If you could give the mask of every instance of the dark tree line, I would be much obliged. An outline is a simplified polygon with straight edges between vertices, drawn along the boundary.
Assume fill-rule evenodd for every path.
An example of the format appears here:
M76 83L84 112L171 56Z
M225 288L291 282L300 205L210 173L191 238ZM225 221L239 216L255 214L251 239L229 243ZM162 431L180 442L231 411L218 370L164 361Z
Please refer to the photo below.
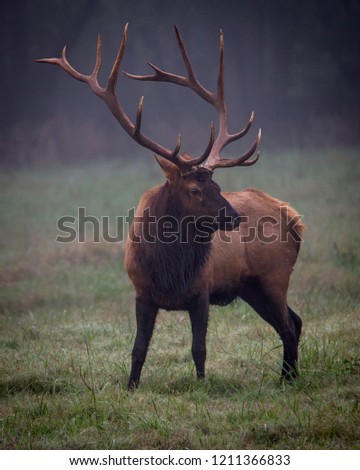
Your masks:
M263 128L265 144L276 147L311 145L357 144L359 140L360 120L359 54L360 38L360 0L173 0L79 0L75 2L68 0L3 0L0 7L0 97L1 101L0 130L0 148L2 161L29 161L48 157L64 159L119 154L119 148L129 151L135 149L104 107L83 85L76 84L59 69L34 63L36 57L60 55L63 45L68 44L69 59L80 70L88 73L93 66L97 31L102 32L104 47L104 70L100 77L105 80L118 45L124 23L130 21L128 45L123 68L136 73L147 73L146 61L150 61L167 70L182 74L184 69L172 29L175 22L180 28L199 78L210 88L215 87L218 55L218 30L223 27L225 35L226 73L226 91L230 110L231 126L234 130L243 125L254 108L256 115L256 123ZM215 118L207 105L188 91L180 90L171 85L134 83L122 77L118 94L132 118L140 95L145 94L144 129L166 145L172 146L178 132L182 132L191 151L198 151L206 142L210 120Z

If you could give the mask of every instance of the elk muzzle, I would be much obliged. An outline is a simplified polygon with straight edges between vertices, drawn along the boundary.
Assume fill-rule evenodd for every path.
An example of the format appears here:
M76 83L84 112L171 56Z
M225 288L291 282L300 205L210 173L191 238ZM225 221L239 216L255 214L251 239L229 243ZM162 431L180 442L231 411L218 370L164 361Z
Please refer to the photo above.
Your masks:
M196 218L195 225L198 230L204 233L212 234L218 230L229 231L236 229L240 224L241 220L241 216L238 212L234 210L232 206L224 199L225 204L218 210L216 215L203 215Z

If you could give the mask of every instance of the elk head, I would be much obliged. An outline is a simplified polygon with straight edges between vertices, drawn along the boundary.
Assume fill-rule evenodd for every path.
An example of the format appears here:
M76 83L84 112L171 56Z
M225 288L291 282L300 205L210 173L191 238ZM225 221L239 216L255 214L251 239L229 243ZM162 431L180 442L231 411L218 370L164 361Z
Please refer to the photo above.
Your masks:
M120 65L124 54L127 38L128 24L126 24L123 33L122 40L107 83L106 87L101 87L98 82L98 75L101 65L101 39L99 34L98 37L95 67L90 75L81 74L71 66L66 57L66 45L60 58L37 59L38 62L54 64L58 65L75 79L87 83L92 91L103 100L128 135L141 145L151 150L158 156L157 160L162 168L173 191L184 194L183 203L188 204L192 211L202 215L210 213L204 210L207 198L215 201L214 207L222 207L228 210L230 216L234 218L233 227L237 226L239 222L235 212L227 201L220 194L220 188L211 180L214 169L238 166L249 166L255 164L259 156L258 152L255 158L250 159L255 152L260 141L261 133L260 129L255 141L249 150L241 156L233 159L219 157L224 147L244 136L248 131L253 123L254 113L252 113L246 126L239 132L232 134L228 131L227 109L224 97L224 43L222 30L220 34L220 53L219 68L216 92L210 92L197 79L183 41L178 30L175 25L175 31L178 44L187 72L187 76L182 76L163 71L153 64L149 64L155 73L148 75L135 75L123 72L128 78L144 81L168 82L187 87L191 89L203 99L216 108L218 116L218 133L216 139L213 122L211 125L210 140L205 150L200 156L192 158L187 153L180 155L181 139L180 133L174 150L168 149L141 133L141 125L144 96L140 99L136 116L135 123L131 120L116 97L115 90L118 79ZM219 218L217 228L225 228L224 220ZM212 214L210 207L206 208Z

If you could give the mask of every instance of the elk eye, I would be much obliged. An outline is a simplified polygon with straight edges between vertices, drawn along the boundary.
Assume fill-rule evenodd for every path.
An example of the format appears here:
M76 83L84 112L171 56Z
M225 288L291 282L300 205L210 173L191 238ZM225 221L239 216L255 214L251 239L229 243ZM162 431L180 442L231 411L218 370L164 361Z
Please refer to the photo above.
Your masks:
M200 191L196 188L192 188L191 190L191 194L195 196L199 196L201 194Z

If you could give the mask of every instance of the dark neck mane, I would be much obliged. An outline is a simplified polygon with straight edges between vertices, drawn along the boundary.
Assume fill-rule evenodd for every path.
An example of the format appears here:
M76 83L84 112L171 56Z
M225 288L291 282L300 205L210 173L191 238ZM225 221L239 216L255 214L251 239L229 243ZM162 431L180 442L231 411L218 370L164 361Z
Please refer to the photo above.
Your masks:
M207 260L211 249L211 238L198 231L193 223L182 223L186 216L179 205L178 200L170 197L168 188L166 183L149 203L151 221L157 219L149 225L145 222L144 231L149 235L150 243L144 239L141 241L140 260L143 266L149 274L156 287L165 295L179 295L186 291L199 275ZM168 225L164 228L161 220L172 221L173 226L170 230Z

